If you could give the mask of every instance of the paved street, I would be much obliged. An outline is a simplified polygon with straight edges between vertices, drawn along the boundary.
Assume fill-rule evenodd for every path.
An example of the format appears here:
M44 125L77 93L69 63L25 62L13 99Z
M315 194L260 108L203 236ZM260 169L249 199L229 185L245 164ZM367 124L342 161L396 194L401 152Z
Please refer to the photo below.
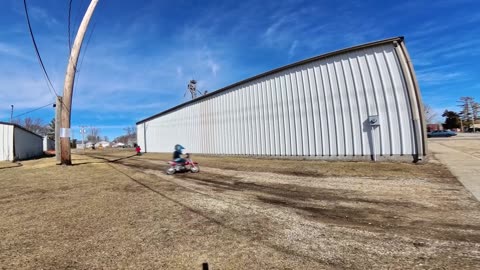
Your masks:
M446 165L449 169L470 192L480 201L480 134L459 134L459 136L452 138L437 138L429 139L428 147L434 158Z

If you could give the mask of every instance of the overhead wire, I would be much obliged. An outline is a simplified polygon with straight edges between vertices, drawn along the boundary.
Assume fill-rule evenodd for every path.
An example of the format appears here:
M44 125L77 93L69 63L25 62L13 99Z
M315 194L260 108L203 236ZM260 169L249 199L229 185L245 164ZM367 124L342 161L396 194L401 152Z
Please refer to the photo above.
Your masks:
M92 36L95 29L96 23L94 23L91 29L92 29L89 34L89 36L86 43L85 48L82 54L82 59L81 57L80 64L78 65L77 72L79 73L81 69L83 62L85 56Z
M81 11L83 6L83 2L85 1L81 0L78 6L77 11L75 17L73 21L73 28L74 30L77 29L81 21L81 19L79 20L78 21L79 17L80 13L81 14L80 10Z
M75 85L79 79L80 75L80 72L82 68L84 59L88 49L90 41L94 33L96 26L96 21L95 21L90 29L86 43L84 49L81 50L81 56L80 62L79 64L75 66L75 72L77 73L75 77ZM82 6L83 2L83 0L80 1L79 10ZM78 11L77 16L80 12L80 9L79 12ZM95 20L94 17L93 20Z
M69 2L68 17L68 41L69 49L69 53L71 53L71 49L72 45L71 40L71 27L70 29L71 23L71 13L72 1L74 0L70 0Z
M52 102L50 103L45 105L29 111L13 116L12 118L16 118L39 110L51 105L56 104Z
M50 79L47 72L39 52L38 47L35 40L32 29L28 13L28 10L26 0L24 0L24 7L30 35L32 39L35 50L35 52L42 68L44 75L45 78L47 82L47 85L51 93L55 95L56 98L58 95L53 84Z

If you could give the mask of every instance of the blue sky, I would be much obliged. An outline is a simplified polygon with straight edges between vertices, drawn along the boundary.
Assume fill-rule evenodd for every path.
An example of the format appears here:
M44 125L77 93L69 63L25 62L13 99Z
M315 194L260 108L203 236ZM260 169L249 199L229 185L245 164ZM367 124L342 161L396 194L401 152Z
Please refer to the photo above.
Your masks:
M439 112L447 108L456 110L456 100L462 96L472 96L480 102L480 2L475 0L399 1L209 1L128 1L124 0L112 1L100 0L90 27L93 31L88 46L84 45L74 92L72 115L72 126L75 137L79 138L78 127L82 125L99 127L102 135L111 139L123 133L123 128L134 125L136 121L186 101L184 94L189 79L194 78L199 81L199 89L211 91L271 69L327 52L389 37L404 36L418 77L424 101ZM54 101L54 96L49 90L41 72L28 31L22 0L1 0L0 17L0 121L8 121L10 117L10 104L15 105L14 116ZM28 0L29 10L33 29L41 55L57 92L62 93L68 52L67 20L68 16L68 0ZM90 0L73 0L72 28L76 28ZM54 117L54 109L49 107L25 115L47 121Z

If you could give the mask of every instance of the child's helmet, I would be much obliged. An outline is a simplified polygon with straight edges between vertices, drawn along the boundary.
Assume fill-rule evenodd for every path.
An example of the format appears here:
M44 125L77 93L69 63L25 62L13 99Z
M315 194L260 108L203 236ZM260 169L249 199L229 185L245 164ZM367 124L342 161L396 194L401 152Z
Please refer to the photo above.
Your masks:
M177 151L181 151L181 150L185 149L182 145L178 144L175 145L175 150Z

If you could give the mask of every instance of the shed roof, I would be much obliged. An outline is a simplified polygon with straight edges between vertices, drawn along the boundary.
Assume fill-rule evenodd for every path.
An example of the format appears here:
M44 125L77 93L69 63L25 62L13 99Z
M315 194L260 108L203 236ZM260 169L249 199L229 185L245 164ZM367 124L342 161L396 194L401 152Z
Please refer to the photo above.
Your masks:
M305 64L329 57L342 54L353 51L375 46L396 42L403 42L404 38L402 35L398 37L390 38L373 42L363 44L327 53L306 59L290 64L271 70L249 78L243 80L219 89L197 98L183 103L149 117L141 120L136 123L138 125L173 111L185 106L217 94L230 89L237 86L254 80L263 77L273 74L286 69Z
M42 138L44 137L27 129L17 124L13 123L4 122L0 121L0 125L10 125L23 130L27 132L37 136L41 138Z

